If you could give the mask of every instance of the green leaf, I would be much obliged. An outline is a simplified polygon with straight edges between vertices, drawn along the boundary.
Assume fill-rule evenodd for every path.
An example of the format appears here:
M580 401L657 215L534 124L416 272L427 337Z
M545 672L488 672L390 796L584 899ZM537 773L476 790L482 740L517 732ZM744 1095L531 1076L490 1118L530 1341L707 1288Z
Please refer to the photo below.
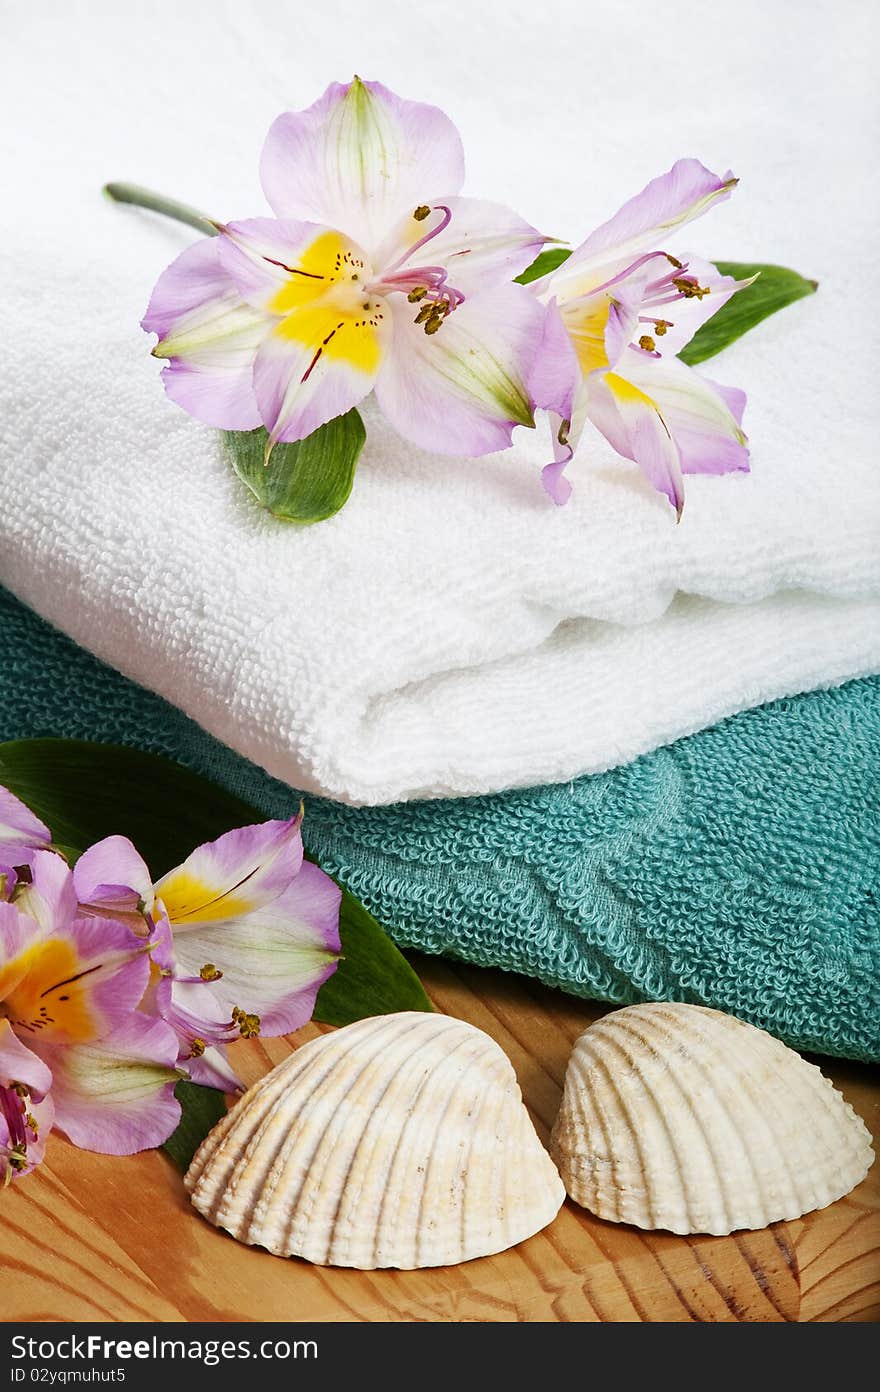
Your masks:
M343 959L339 967L320 990L314 1018L328 1024L344 1025L365 1017L404 1010L429 1011L433 1008L413 969L359 901L344 888L340 916L340 931Z
M266 819L257 809L188 769L158 755L122 746L58 739L35 739L0 743L0 784L14 792L50 827L56 844L74 858L92 843L114 833L128 836L142 853L155 879L179 863L198 845L234 828ZM343 957L337 970L319 990L314 1019L339 1026L367 1016L406 1010L429 1011L433 1008L414 971L368 911L344 887L339 924ZM190 1156L224 1109L219 1093L187 1083L177 1087L185 1115L166 1147L179 1164L188 1147ZM295 807L295 795L291 791L291 812ZM308 815L303 826L307 837Z
M538 279L556 269L571 255L571 248L554 247L541 252L535 260L519 276L515 278L515 282L524 285Z
M185 1081L179 1081L175 1088L175 1096L181 1105L182 1113L178 1126L162 1147L182 1171L186 1171L202 1141L226 1113L225 1095L215 1089L204 1087Z
M339 511L350 496L358 460L365 441L365 429L359 413L354 409L322 426L302 441L275 445L266 463L267 432L262 428L249 432L223 432L224 443L235 471L260 504L280 520L307 525L329 518Z
M733 295L710 320L701 327L679 355L686 364L695 365L713 356L766 318L799 299L815 293L818 282L803 277L795 271L775 265L717 261L716 265L721 273L742 280L758 274L754 283Z
M265 819L251 805L162 756L122 746L65 739L29 739L0 743L0 784L9 788L50 827L54 843L78 854L96 841L113 834L129 836L144 857L155 880L175 866L198 845L234 827ZM291 793L291 809L295 809L295 797Z

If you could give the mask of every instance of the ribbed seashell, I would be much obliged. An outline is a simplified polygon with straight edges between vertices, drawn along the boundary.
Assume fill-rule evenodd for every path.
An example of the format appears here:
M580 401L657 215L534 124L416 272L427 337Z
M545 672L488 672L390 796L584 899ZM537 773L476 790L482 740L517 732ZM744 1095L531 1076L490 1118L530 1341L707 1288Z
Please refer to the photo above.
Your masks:
M565 1197L563 1185L526 1112L512 1066L497 1044L479 1029L445 1015L409 1012L366 1019L305 1044L244 1095L202 1144L185 1178L194 1205L206 1218L244 1243L264 1246L277 1255L297 1255L315 1263L365 1269L445 1265L504 1250L540 1230L554 1218Z
M873 1158L869 1133L860 1118L819 1070L766 1032L718 1011L687 1004L646 1003L615 1011L595 1022L576 1042L566 1073L563 1102L549 1144L571 1198L603 1219L673 1232L724 1235L738 1229L759 1228L821 1208L850 1191L865 1176Z

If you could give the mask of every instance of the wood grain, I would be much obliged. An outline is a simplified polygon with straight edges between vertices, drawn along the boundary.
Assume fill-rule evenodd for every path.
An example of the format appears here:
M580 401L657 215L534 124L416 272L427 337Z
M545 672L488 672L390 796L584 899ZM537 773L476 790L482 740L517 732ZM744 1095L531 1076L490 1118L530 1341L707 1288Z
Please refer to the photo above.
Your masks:
M0 1195L4 1239L0 1259L3 1319L50 1321L566 1321L695 1322L868 1321L880 1319L880 1178L877 1165L855 1192L816 1215L725 1238L683 1238L605 1223L568 1202L548 1229L506 1253L453 1267L414 1272L359 1272L323 1269L239 1245L194 1214L172 1162L156 1151L121 1160L82 1152L53 1136L41 1170ZM501 1044L513 1062L537 1129L545 1141L556 1111L571 1043L606 1007L578 1001L512 976L419 957L415 964L437 1008L481 1026ZM877 1135L880 1130L880 1083L858 1064L819 1061ZM241 1041L234 1061L250 1083L321 1028L310 1026L289 1039Z

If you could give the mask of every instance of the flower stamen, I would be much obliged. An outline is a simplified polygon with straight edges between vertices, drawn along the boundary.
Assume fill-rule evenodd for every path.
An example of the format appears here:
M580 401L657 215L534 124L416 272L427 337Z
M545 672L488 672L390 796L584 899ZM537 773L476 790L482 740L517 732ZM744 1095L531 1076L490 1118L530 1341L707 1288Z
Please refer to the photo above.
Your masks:
M445 230L452 218L452 210L446 205L420 205L412 212L416 222L423 222L432 212L441 214L441 220L387 267L377 279L364 287L368 294L388 295L394 293L405 294L409 303L422 305L413 322L423 325L427 335L437 332L447 315L457 308L465 299L463 293L448 283L446 268L435 265L413 267L410 263L414 254Z
M702 301L702 298L710 293L710 287L700 287L698 280L694 277L676 277L672 281L673 286L679 291L681 295L688 299L696 297Z
M240 1007L234 1006L232 1012L232 1020L238 1027L241 1038L253 1038L260 1035L261 1021L258 1015L245 1012Z

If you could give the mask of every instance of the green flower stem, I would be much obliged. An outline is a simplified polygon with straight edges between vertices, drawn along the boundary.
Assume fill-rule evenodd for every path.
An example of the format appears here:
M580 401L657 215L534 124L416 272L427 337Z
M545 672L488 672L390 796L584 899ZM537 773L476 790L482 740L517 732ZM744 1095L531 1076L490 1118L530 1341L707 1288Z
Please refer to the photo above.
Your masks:
M104 185L103 192L112 202L129 204L153 211L190 226L207 236L218 236L219 226L205 215L186 204L164 196L138 185L118 182L112 182Z

